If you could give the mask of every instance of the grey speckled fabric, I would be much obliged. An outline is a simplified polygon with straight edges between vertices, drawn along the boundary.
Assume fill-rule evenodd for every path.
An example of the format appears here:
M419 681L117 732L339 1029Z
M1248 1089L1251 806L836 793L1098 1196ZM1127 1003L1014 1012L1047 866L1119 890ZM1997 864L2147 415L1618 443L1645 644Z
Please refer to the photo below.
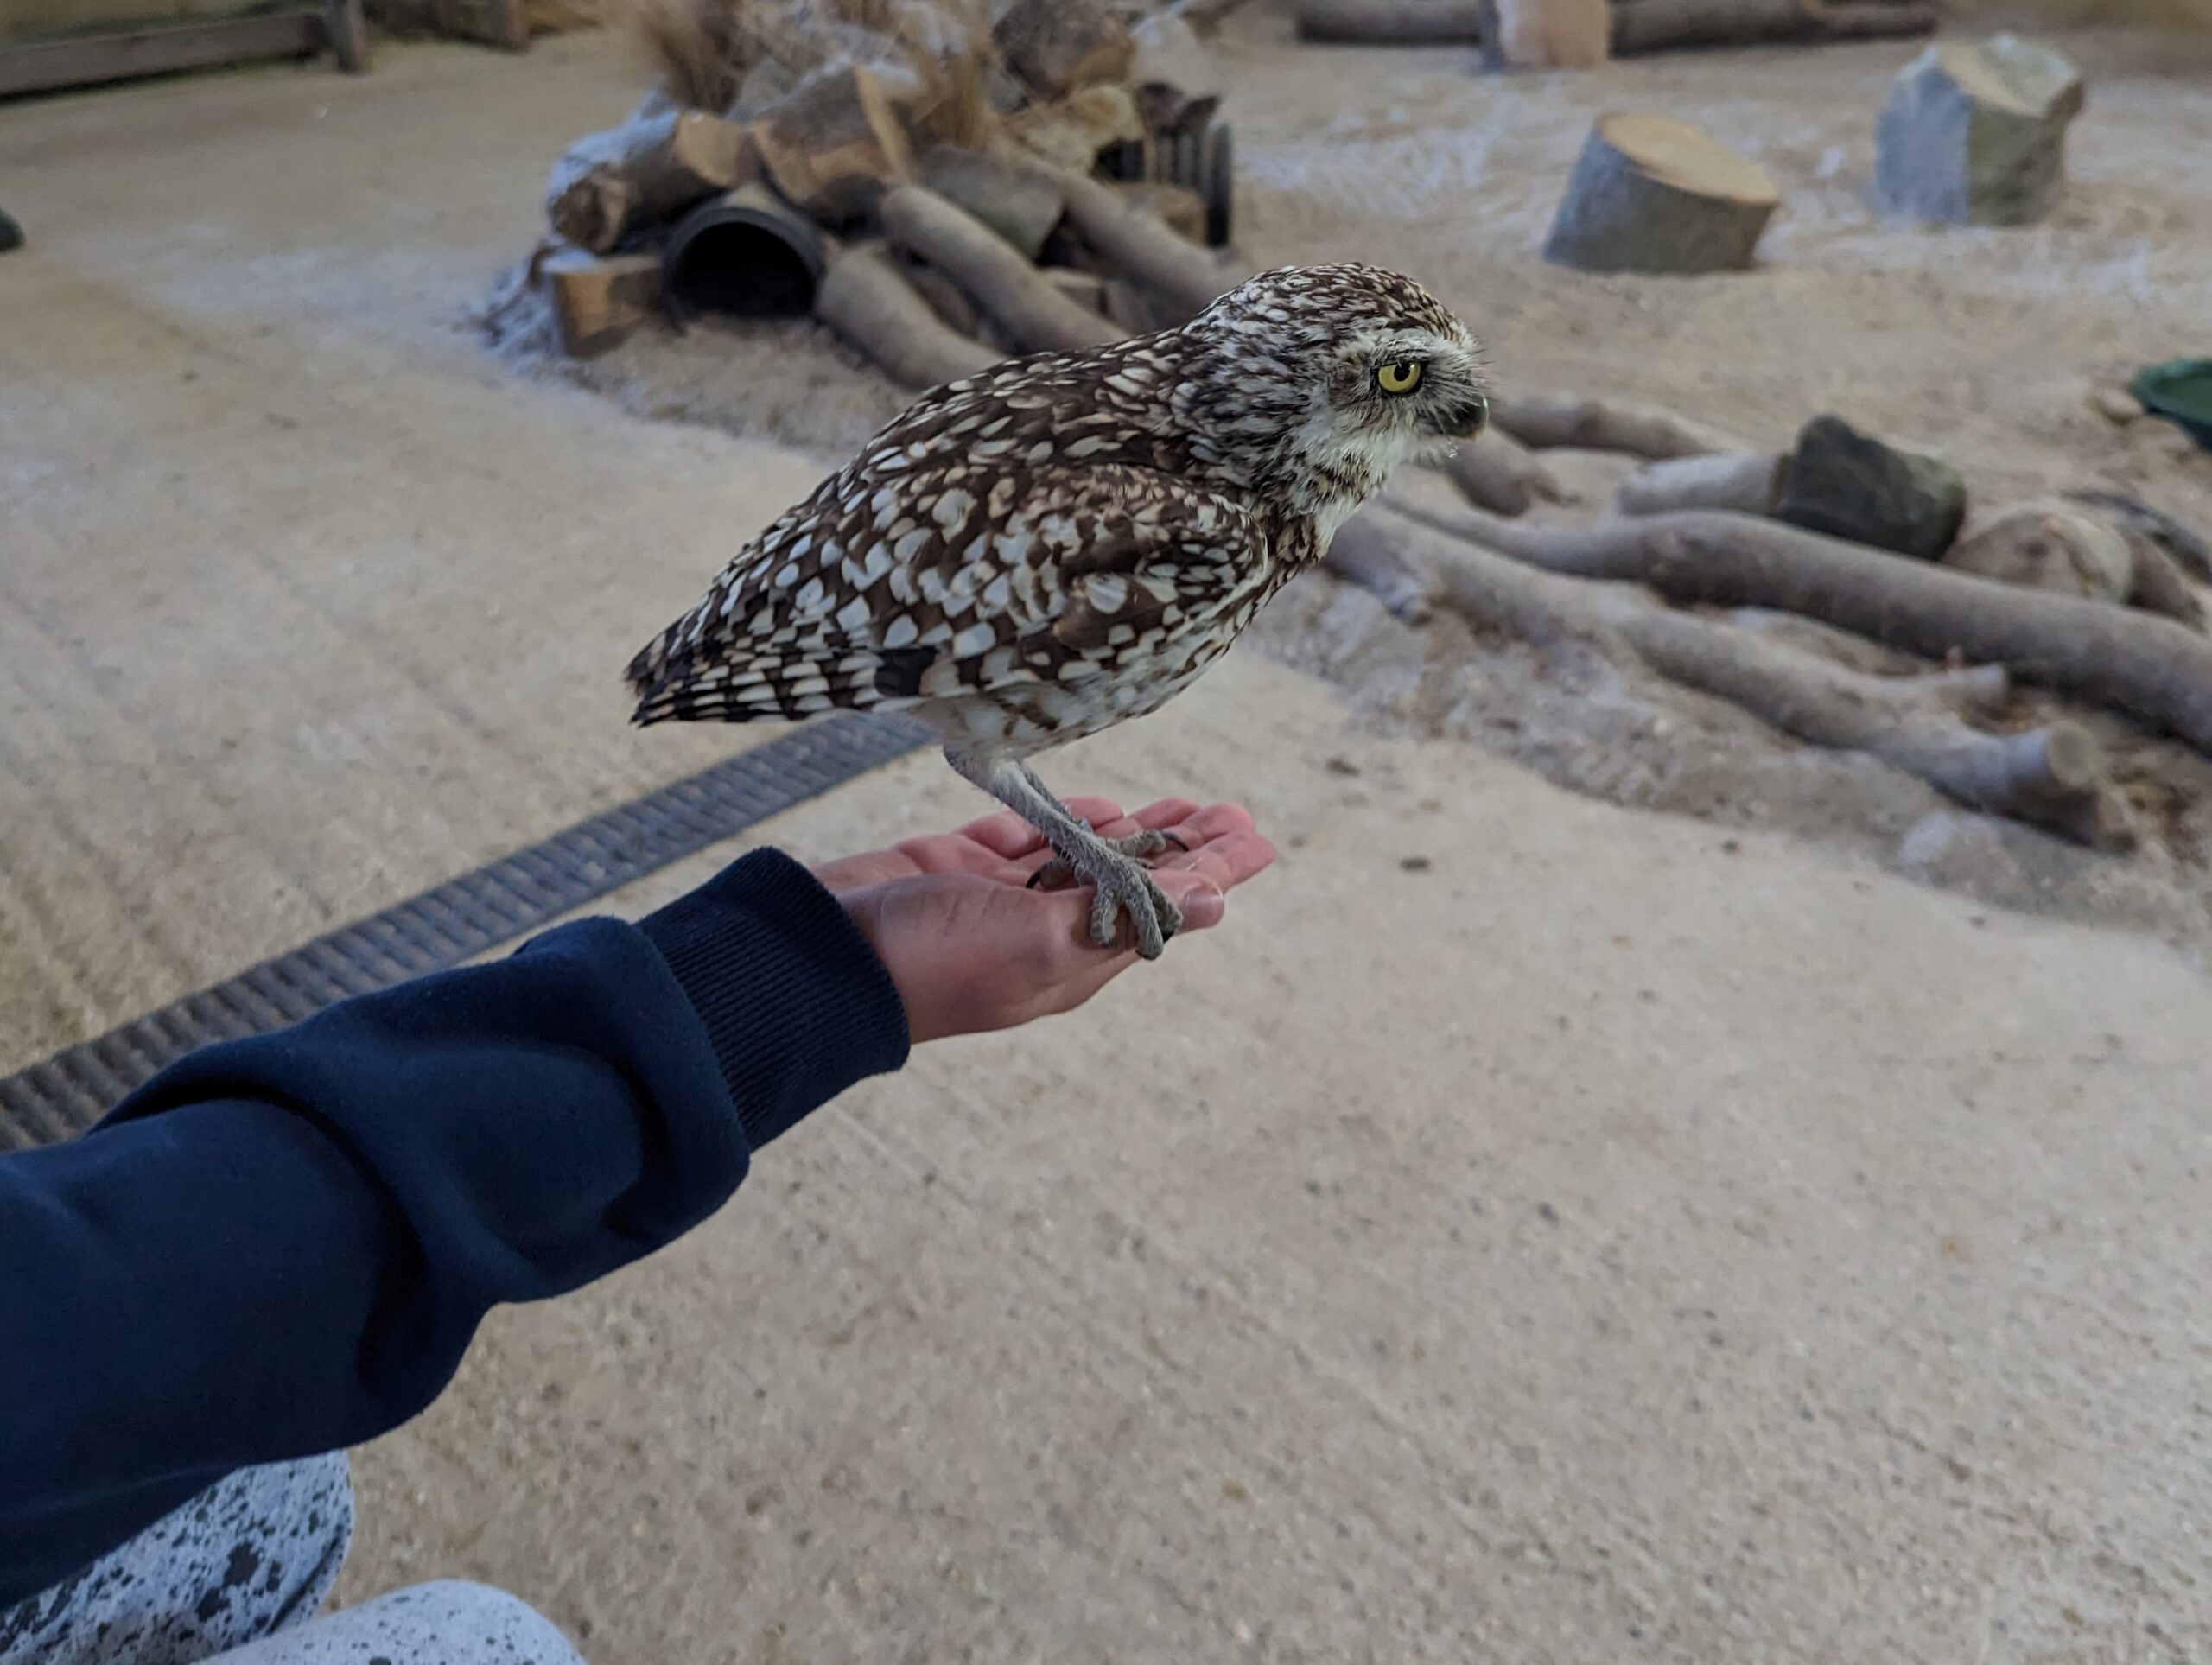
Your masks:
M346 1458L342 1452L235 1471L68 1580L0 1613L0 1665L194 1665L312 1617L334 1585L353 1535L353 1501Z
M585 1665L556 1627L517 1598L478 1584L442 1581L400 1590L320 1618L314 1617L334 1583L352 1536L353 1516L348 1465L342 1452L299 1461L239 1470L68 1580L0 1614L0 1665Z
M210 1665L585 1665L553 1624L512 1595L472 1582L437 1582L403 1589L351 1607L220 1656Z

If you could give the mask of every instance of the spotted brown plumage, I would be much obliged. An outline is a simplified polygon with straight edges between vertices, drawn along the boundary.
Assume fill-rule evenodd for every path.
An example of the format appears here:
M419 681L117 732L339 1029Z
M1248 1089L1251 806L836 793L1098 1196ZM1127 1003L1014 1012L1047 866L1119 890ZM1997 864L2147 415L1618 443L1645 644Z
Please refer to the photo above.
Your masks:
M1141 951L1154 956L1176 920L1134 851L1116 849L1068 816L1026 764L1035 753L1154 709L1198 676L1287 579L1317 562L1338 525L1422 444L1473 435L1486 407L1472 338L1454 317L1411 279L1368 266L1343 264L1269 271L1233 289L1186 326L1088 353L1019 359L924 395L852 461L741 551L696 606L638 654L628 669L639 721L803 719L836 709L911 710L931 724L955 767L1033 822L1073 873L1096 886L1093 931L1107 944L1128 912Z

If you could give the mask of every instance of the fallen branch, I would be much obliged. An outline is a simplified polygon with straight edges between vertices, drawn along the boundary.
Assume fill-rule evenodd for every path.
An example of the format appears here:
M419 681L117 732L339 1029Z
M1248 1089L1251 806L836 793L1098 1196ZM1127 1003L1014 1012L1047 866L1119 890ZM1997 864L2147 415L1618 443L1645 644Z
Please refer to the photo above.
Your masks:
M1657 460L1747 449L1740 440L1654 406L1559 394L1500 394L1492 398L1491 414L1494 425L1532 448L1572 448L1617 451Z
M1767 42L1809 42L1922 35L1934 32L1938 21L1935 7L1911 0L1637 0L1612 7L1611 49L1618 56L1685 48Z
M1486 429L1478 440L1455 447L1439 465L1472 505L1509 516L1522 514L1537 502L1557 503L1567 501L1571 494L1544 462L1531 451L1502 430L1494 427Z
M1173 231L1164 221L1096 179L1065 169L1057 175L1066 194L1069 219L1085 240L1124 276L1187 318L1195 315L1246 276Z
M1591 641L1616 658L1632 657L1667 679L1731 702L1783 732L1824 748L1865 752L1971 806L2040 825L2101 849L2126 848L2134 836L2124 801L2107 778L2101 751L2085 728L2064 721L2020 734L1998 735L1971 728L1961 714L2001 702L2007 683L1999 665L1966 673L1888 678L1853 670L1701 615L1666 607L1635 583L1589 581L1547 573L1379 508L1356 518L1338 537L1354 536L1355 559L1330 566L1357 582L1387 582L1394 613L1408 608L1407 585L1427 579L1425 600L1541 645L1571 639Z
M884 198L880 212L885 233L895 245L925 260L953 280L1005 329L1020 347L1032 351L1084 351L1122 339L1122 332L1104 317L1072 302L1003 238L963 208L925 187L910 185L895 187Z
M1435 509L1408 504L1404 513L1525 562L1562 575L1644 583L1675 601L1767 607L1810 616L1923 658L2002 664L2023 678L2126 713L2212 754L2212 641L2172 620L2100 603L2006 586L1757 518L1716 512L1688 512L1608 521L1589 528L1541 527L1471 510Z
M1407 541L1400 518L1376 506L1353 516L1337 533L1325 553L1324 565L1337 576L1370 592L1395 617L1410 626L1425 623L1432 613L1432 581L1411 564L1403 551Z
M859 245L842 251L833 258L815 294L815 315L897 381L910 388L928 388L976 374L1003 360L1002 355L950 327L906 280L883 248Z
M1615 503L1620 513L1646 515L1687 509L1718 509L1764 516L1772 507L1782 458L1775 452L1719 453L1669 459L1650 463L1619 486Z
M1408 46L1478 45L1484 40L1483 6L1475 0L1301 0L1295 16L1298 39L1313 43Z
M2133 558L2133 583L2127 601L2136 607L2176 620L2193 630L2204 631L2207 623L2203 602L2178 561L2157 542L2138 531L2129 536Z

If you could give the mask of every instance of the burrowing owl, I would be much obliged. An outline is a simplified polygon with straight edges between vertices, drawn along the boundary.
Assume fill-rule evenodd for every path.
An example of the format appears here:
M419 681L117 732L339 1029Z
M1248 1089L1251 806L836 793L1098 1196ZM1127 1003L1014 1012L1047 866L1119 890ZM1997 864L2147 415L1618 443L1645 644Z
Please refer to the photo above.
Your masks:
M1127 912L1140 953L1153 958L1180 922L1144 867L1162 836L1109 842L1069 813L1027 765L1033 753L1155 709L1195 679L1287 580L1319 560L1337 529L1409 453L1478 432L1487 408L1473 338L1455 317L1412 280L1363 264L1268 271L1225 295L1186 326L1085 353L1019 359L925 394L846 466L739 553L696 606L638 654L627 670L638 721L802 719L837 708L911 710L931 726L954 769L1035 825L1072 875L1095 886L1092 935L1110 946Z

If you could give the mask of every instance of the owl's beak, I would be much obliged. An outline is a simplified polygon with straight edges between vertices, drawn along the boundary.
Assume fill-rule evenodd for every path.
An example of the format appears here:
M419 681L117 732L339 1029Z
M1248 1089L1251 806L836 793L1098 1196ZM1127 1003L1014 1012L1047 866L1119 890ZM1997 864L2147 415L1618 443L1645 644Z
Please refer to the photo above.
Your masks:
M1455 441L1466 442L1477 439L1487 425L1489 409L1487 398L1479 393L1471 395L1468 401L1453 410L1447 420L1445 429L1447 435Z

